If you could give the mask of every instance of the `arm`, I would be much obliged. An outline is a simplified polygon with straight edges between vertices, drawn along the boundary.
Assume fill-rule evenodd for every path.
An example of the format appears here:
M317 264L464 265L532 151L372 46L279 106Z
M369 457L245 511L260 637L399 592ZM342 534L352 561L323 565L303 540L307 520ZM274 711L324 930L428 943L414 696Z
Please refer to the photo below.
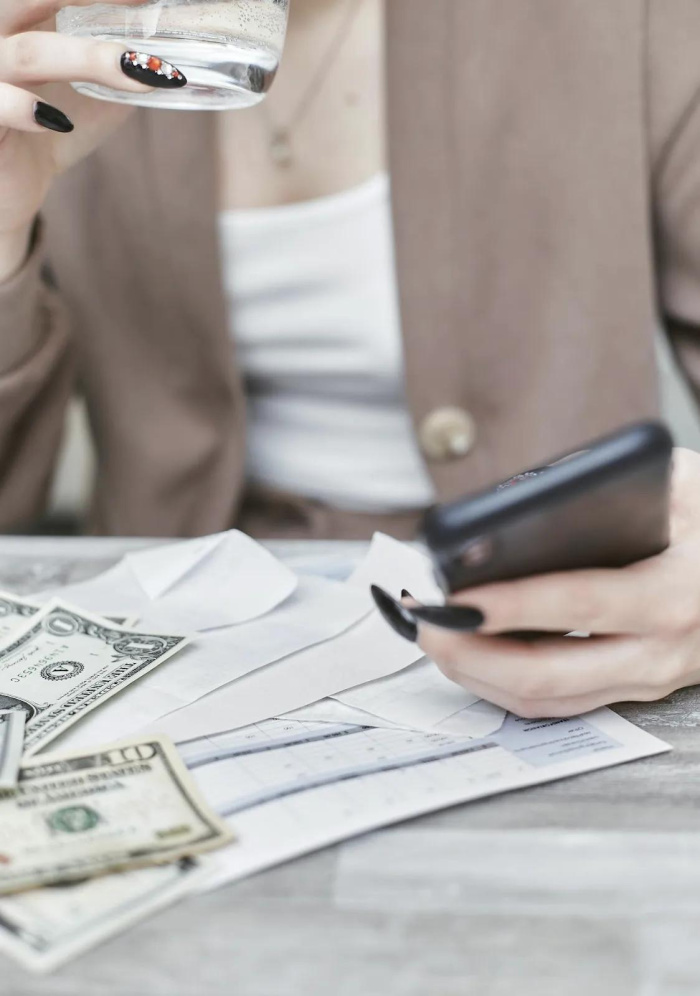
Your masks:
M150 86L136 78L120 44L55 34L52 14L69 0L0 0L0 530L22 529L42 512L59 445L72 374L65 316L55 291L42 279L41 237L30 239L30 231L56 175L71 167L91 152L128 113L122 106L95 103L74 93L68 83L81 79L140 94L149 93ZM170 85L185 85L181 73ZM127 5L138 0L111 0Z
M0 532L21 529L35 520L43 511L58 451L66 406L72 386L72 368L64 312L56 293L45 284L41 276L41 237L39 233L30 249L28 258L17 269L18 250L25 252L27 239L0 243L0 267L4 263L13 271L0 285Z
M650 152L658 282L659 308L672 346L696 400L700 405L700 65L697 54L700 49L700 5L690 0L651 0L649 8L649 54L648 75Z

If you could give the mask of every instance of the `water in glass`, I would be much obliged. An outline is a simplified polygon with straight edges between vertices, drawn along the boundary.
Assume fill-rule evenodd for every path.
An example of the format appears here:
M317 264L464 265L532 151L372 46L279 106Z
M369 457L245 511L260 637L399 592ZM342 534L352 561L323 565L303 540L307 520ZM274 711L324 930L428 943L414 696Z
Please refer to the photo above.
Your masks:
M221 109L250 107L262 100L276 74L284 44L289 0L153 0L141 6L129 7L107 4L65 8L57 15L57 29L62 33L120 42L126 50L153 54L175 65L188 79L188 87L172 90L160 89L141 95L81 82L73 84L78 91L99 98L145 106L179 109Z

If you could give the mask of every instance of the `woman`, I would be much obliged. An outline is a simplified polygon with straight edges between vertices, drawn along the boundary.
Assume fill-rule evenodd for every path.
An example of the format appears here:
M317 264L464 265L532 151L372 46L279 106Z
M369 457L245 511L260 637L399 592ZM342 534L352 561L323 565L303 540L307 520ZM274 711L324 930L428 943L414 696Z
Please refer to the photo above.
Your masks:
M53 35L50 20L61 0L3 0L0 16L0 123L7 129L0 145L0 515L5 528L17 528L41 511L66 401L77 381L86 397L99 457L94 527L112 533L187 535L239 525L258 535L366 536L376 527L411 536L423 506L487 484L654 410L653 331L661 310L691 382L700 382L696 326L700 316L700 71L696 57L700 10L693 0L564 0L519 0L518 4L460 0L386 0L388 165L384 160L382 0L294 0L284 67L267 104L247 114L133 113L78 97L66 84L75 78L138 91L152 81L118 46ZM456 681L524 715L571 713L623 698L655 698L700 679L700 467L694 454L678 454L672 548L663 556L623 571L585 572L494 586L459 597L450 630L421 626L420 643ZM486 634L524 628L591 631L599 639L531 644L459 631L463 601ZM396 307L386 165L390 171L401 322ZM248 400L247 474L244 412Z

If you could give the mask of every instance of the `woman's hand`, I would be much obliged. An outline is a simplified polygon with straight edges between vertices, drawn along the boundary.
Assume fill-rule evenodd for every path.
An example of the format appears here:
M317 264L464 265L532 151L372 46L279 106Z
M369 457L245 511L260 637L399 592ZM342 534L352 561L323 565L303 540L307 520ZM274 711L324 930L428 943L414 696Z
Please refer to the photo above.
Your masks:
M71 81L89 82L136 93L148 93L152 86L183 86L187 82L182 74L156 72L128 57L121 45L54 33L54 14L68 3L82 5L80 0L0 0L0 281L10 276L23 260L33 222L45 198L54 176L93 150L130 112L127 106L99 102L80 96L69 85ZM134 4L144 0L109 0L113 3Z
M419 644L449 678L478 695L521 716L534 718L576 715L613 702L658 700L682 687L700 683L700 454L685 450L675 450L670 548L660 555L622 569L567 572L474 588L450 598L450 605L478 609L485 619L477 633L458 633L423 624L419 625ZM491 634L528 629L564 633L577 631L594 634L588 639L551 635L530 642ZM465 627L473 628L479 612L465 615Z

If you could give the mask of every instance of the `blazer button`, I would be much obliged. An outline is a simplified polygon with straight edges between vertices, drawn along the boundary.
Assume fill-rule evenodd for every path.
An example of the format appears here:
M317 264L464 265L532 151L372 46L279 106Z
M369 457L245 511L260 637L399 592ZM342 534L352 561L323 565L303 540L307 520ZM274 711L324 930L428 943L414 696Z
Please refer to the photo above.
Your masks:
M429 460L445 462L466 456L475 445L477 433L475 420L469 412L458 407L443 407L433 411L425 417L419 427L418 434L420 446L423 453Z

